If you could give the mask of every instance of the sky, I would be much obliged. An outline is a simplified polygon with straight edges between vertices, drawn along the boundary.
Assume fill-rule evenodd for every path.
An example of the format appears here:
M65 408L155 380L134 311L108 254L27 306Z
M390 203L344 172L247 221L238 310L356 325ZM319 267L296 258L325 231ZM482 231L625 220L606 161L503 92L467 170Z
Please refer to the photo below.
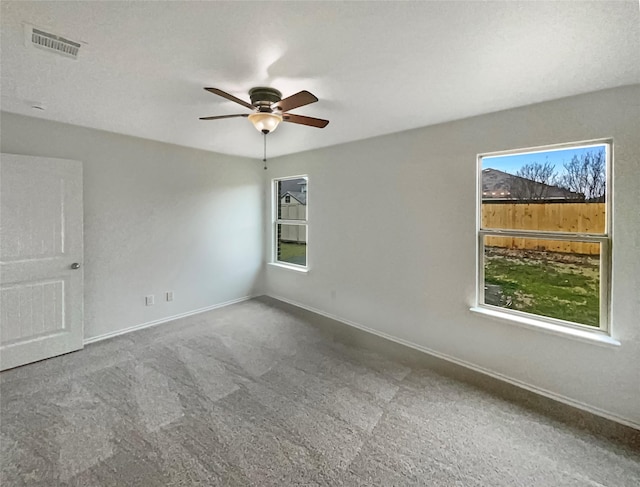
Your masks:
M502 156L482 157L482 169L490 168L514 174L525 164L536 162L543 164L547 162L555 166L555 170L560 174L564 173L563 163L570 162L575 154L580 158L585 152L594 151L603 146L592 146L580 148L571 148L538 152L526 154L515 154Z

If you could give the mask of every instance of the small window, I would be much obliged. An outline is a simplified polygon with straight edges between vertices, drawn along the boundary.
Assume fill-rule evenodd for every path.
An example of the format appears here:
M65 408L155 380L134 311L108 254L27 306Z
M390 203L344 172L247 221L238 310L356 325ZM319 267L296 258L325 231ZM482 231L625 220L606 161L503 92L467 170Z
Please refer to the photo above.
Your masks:
M609 178L611 162L611 144L606 142L567 145L479 156L478 306L499 309L507 314L522 315L561 325L608 331L610 252Z
M307 240L308 178L303 176L298 177L274 179L274 212L273 229L274 233L273 246L273 262L307 268Z

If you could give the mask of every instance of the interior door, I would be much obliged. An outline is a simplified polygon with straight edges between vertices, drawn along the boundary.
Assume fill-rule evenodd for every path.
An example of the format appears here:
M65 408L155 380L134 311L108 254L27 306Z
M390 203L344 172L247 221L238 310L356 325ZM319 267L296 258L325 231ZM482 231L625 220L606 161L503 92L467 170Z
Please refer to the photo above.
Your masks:
M0 371L80 349L83 345L83 230L82 163L76 161L5 154L0 155Z

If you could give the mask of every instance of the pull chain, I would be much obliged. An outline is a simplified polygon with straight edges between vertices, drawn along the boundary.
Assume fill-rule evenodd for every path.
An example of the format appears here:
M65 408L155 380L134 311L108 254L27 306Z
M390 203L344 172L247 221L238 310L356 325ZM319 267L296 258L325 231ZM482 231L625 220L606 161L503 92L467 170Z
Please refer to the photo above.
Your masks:
M264 133L264 155L263 159L264 165L264 170L267 170L267 166L266 161L267 163L266 154L267 135L267 133Z

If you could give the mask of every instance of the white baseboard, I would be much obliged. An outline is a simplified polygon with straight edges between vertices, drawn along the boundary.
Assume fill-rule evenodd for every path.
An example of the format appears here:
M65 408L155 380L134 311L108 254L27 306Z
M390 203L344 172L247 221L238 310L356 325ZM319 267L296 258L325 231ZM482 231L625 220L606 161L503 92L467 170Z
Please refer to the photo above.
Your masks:
M640 423L611 413L570 398L524 382L483 367L428 348L423 346L385 333L366 326L280 296L269 294L267 295L272 298L320 315L396 343L461 366L508 383L540 395L574 407L632 428L640 430Z
M144 323L96 336L88 338L83 341L83 344L86 345L104 340L135 331L165 323L178 319L202 313L255 298L257 296L246 296L221 303L175 315Z

